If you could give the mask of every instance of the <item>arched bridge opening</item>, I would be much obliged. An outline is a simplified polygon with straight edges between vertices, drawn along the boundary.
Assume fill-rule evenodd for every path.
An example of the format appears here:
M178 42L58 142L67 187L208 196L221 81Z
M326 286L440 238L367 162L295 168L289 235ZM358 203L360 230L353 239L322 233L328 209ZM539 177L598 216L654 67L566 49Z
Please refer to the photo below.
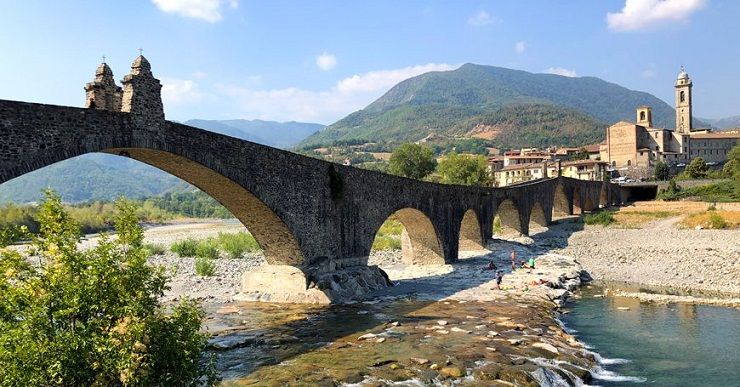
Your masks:
M378 230L373 245L373 251L386 250L401 250L402 261L407 264L444 264L444 255L439 236L429 217L419 210L411 208L405 208L395 212L388 217L384 223Z
M167 151L145 148L104 148L100 152L129 158L145 163L179 178L198 188L220 203L237 219L241 222L254 237L262 250L268 263L275 264L300 265L304 263L304 257L293 234L275 212L252 193L240 185L219 173L201 164L179 155ZM39 155L35 164L25 166L24 170L16 172L14 178L58 162L81 155L75 153L58 155ZM76 183L70 180L70 184Z
M479 219L474 210L470 209L465 212L460 224L459 241L459 246L458 251L479 251L485 249L485 243L480 225Z
M506 199L498 205L493 222L493 235L504 238L509 237L515 237L521 235L522 231L519 209L517 208L512 200Z

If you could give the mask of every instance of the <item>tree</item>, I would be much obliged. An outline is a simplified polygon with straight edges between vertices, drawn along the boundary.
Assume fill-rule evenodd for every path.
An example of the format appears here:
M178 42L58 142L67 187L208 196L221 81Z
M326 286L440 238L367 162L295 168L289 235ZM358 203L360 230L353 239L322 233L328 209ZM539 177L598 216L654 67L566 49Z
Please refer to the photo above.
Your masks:
M491 177L488 171L487 159L484 156L460 155L454 152L447 155L439 164L438 171L442 177L442 183L453 184L487 186L491 184Z
M163 269L149 266L133 204L119 199L117 203L118 214L115 222L118 236L116 241L103 235L98 245L87 251L77 250L81 228L63 209L60 197L49 191L38 213L40 232L32 241L33 257L26 257L17 252L2 251L0 261L0 326L0 385L19 386L79 385L84 386L172 385L195 386L202 380L209 384L215 383L213 367L202 363L201 355L207 337L199 332L203 313L193 301L184 301L166 310L158 301L167 286Z
M432 151L429 147L411 143L407 143L400 146L393 151L389 162L388 169L390 173L397 175L415 179L422 179L429 174L434 171L437 164Z
M706 177L707 172L708 168L705 161L701 157L697 157L692 159L688 166L686 167L685 171L687 176L694 179Z
M667 164L663 162L659 162L655 165L654 172L654 176L656 180L658 180L663 181L668 180L670 173L669 168Z
M740 144L733 147L728 154L728 158L723 168L724 174L729 178L733 178L740 185Z
M588 160L590 157L589 153L585 147L581 147L577 153L573 155L573 160Z

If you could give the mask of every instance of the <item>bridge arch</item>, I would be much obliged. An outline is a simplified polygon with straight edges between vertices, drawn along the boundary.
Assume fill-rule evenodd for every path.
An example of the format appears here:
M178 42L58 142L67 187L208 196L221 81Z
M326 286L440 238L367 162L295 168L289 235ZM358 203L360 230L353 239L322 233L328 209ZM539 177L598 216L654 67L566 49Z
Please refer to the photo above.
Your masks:
M61 149L40 143L34 151L24 156L31 162L21 162L11 170L4 170L0 183L61 161L85 154L99 152L130 158L152 166L179 178L197 187L227 208L252 234L262 249L269 264L277 264L300 265L304 263L304 256L297 240L285 222L257 196L246 188L213 169L189 158L166 150L157 149L156 143L146 143L149 147L123 147L116 147L123 143L113 138L89 138L87 142L81 143L76 147Z
M561 217L571 215L573 214L573 206L571 200L569 200L564 184L557 184L555 187L553 201L553 217Z
M461 220L460 225L459 246L458 251L472 251L485 249L485 244L482 233L478 216L473 209L468 209Z
M522 227L519 209L518 208L511 199L504 199L498 206L494 215L494 229L499 223L501 226L500 235L522 234ZM495 219L498 218L498 221Z
M444 255L440 237L429 217L419 210L412 208L403 208L392 213L387 219L395 218L404 226L400 237L403 262L409 264L445 264ZM376 229L379 231L381 226Z
M530 214L530 224L534 224L540 227L548 227L548 220L545 212L544 207L539 201L535 201L532 207Z

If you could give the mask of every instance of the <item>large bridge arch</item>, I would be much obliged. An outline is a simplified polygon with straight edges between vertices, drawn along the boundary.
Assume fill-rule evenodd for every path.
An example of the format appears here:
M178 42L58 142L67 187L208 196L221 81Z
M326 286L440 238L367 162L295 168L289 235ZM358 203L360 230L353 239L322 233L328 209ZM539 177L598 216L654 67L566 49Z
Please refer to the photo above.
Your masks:
M473 209L468 209L464 214L460 222L459 243L458 251L468 251L481 250L485 249L485 243L480 224L479 218Z
M158 150L139 148L112 148L103 150L103 152L131 158L147 164L169 173L195 186L218 201L228 210L249 230L263 250L267 262L271 264L301 265L304 261L304 257L296 239L291 231L283 220L259 198L239 184L207 167L181 156Z
M445 264L443 249L440 236L437 230L428 216L418 209L408 207L395 211L384 219L396 218L403 226L403 230L401 236L402 261L407 264ZM375 236L383 223L383 221L376 228Z
M505 199L499 203L493 216L498 218L503 228L503 235L510 234L513 232L517 234L526 234L522 224L520 210L511 199Z

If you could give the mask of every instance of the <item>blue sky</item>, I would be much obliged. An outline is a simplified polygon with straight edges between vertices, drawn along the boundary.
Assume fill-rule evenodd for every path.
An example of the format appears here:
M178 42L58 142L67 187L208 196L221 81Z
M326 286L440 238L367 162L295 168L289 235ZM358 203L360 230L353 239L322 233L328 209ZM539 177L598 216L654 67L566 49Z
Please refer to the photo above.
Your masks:
M425 1L358 1L142 0L108 1L0 0L0 98L77 106L84 103L84 83L89 82L104 54L118 81L128 72L140 46L152 64L155 75L163 81L166 116L173 120L252 118L330 123L370 103L400 80L431 70L449 70L467 62L574 76L595 76L633 89L647 91L673 104L673 82L682 63L694 81L695 114L700 117L717 118L740 114L740 50L736 49L740 38L740 1L733 0Z

